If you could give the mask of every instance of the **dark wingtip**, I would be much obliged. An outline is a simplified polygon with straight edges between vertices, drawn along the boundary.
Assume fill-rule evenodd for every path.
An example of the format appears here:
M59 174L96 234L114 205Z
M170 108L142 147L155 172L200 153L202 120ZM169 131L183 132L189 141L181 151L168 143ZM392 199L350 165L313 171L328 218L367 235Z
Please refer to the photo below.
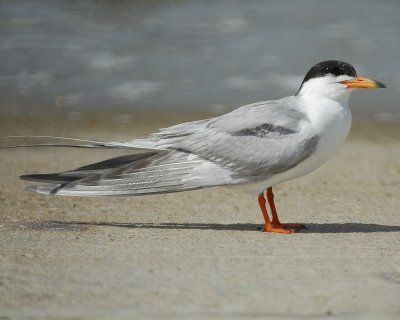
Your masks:
M19 178L23 180L32 181L34 181L34 175L20 175Z

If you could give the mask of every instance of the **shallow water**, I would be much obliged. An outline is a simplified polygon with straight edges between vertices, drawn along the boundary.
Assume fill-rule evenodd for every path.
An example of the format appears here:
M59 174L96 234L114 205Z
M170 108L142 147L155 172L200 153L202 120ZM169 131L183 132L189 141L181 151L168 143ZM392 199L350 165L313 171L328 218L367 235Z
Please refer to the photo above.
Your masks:
M400 44L400 1L355 0L323 1L316 0L296 1L199 1L193 2L171 1L90 1L78 2L45 0L33 2L26 0L16 2L0 1L0 82L0 114L16 114L28 112L41 116L47 112L66 114L69 120L79 118L82 111L112 109L121 116L121 121L130 121L125 114L151 109L172 110L202 109L215 114L227 112L235 107L256 101L274 99L295 93L309 67L322 60L335 59L351 62L360 73L389 84L390 89L365 91L354 94L351 103L355 116L371 116L389 120L399 117L400 66L398 59Z

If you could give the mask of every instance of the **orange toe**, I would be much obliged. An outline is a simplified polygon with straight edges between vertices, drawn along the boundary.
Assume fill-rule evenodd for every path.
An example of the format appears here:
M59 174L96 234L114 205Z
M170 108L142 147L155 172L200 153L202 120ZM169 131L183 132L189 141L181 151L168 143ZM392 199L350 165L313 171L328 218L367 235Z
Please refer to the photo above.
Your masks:
M261 231L263 232L267 232L278 233L288 234L296 232L296 230L292 230L284 228L278 227L276 227L264 225Z

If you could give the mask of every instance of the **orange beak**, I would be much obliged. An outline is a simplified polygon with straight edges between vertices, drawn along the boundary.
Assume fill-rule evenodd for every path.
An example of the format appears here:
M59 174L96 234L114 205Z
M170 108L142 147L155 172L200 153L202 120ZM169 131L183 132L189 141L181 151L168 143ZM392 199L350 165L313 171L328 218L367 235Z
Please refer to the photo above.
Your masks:
M364 77L359 76L353 79L343 81L339 82L347 86L347 88L351 89L360 88L365 88L369 89L374 88L386 88L388 87L384 84L380 82L373 80Z

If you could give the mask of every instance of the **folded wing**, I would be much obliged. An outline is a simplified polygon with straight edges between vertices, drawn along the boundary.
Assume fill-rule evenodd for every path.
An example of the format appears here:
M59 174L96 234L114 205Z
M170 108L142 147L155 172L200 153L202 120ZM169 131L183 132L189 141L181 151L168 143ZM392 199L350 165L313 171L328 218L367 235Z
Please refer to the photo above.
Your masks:
M224 184L240 183L240 179L236 181L230 176L234 173L227 169L222 168L211 162L189 153L172 150L173 151L150 152L110 159L102 162L82 167L75 170L53 174L37 174L21 176L22 179L34 181L52 183L42 186L33 186L28 190L46 194L78 196L108 196L141 195L183 191Z
M48 194L89 196L138 195L182 191L220 185L245 183L267 179L275 174L289 170L311 156L320 138L311 132L304 131L304 123L308 121L307 117L294 106L293 96L282 100L263 102L242 107L220 117L181 124L163 129L147 138L124 142L107 142L67 139L73 146L148 149L148 152L115 158L62 173L21 176L22 179L51 183L44 186L33 186L30 190ZM65 145L64 141L59 141L58 145Z

